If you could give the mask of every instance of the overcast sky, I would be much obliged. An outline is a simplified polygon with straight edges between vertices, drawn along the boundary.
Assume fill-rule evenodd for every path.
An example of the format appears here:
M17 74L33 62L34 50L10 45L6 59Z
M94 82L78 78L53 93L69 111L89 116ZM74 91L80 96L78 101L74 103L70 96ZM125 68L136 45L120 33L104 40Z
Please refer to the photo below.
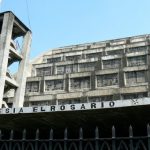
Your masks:
M43 52L53 48L75 44L90 42L100 41L130 36L150 33L150 0L2 0L1 7L0 6L1 12L10 10L14 12L29 28L30 26L33 33L32 39L31 54L31 58L37 56Z

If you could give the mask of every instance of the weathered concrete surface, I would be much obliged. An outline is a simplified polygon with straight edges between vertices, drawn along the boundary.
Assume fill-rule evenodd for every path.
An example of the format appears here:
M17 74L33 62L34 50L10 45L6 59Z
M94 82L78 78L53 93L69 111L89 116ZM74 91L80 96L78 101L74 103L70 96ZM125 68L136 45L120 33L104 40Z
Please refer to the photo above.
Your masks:
M4 90L6 77L7 68L8 62L9 50L10 44L12 33L14 18L14 16L10 13L6 13L5 15L4 13L3 23L1 32L3 32L0 35L0 109L2 105L2 103Z
M24 99L25 91L26 81L28 69L29 61L29 55L31 43L31 33L32 32L28 31L25 36L24 39L22 50L23 59L22 59L20 63L19 68L17 75L16 80L19 85L19 88L17 88L14 99L14 103L13 106L16 107L22 107L24 103Z
M128 37L126 38L110 40L100 42L80 44L78 45L73 45L52 50L45 53L33 62L32 60L32 68L31 77L27 77L27 86L29 82L29 85L25 95L25 106L40 105L38 104L44 105L45 102L50 103L55 100L55 104L60 102L67 101L71 103L78 103L73 100L81 101L87 99L87 102L91 101L92 98L95 102L99 96L99 102L102 98L107 100L109 96L112 96L111 100L115 100L115 98L124 100L127 99L126 96L131 96L131 98L144 97L148 97L149 93L150 93L149 88L150 79L149 78L149 70L150 58L149 60L150 42L149 44L150 35L142 35L140 36ZM32 87L32 83L34 84Z
M0 86L0 109L2 106L2 104L6 104L6 98L8 94L6 93L11 90L17 91L15 93L14 91L15 99L15 105L13 106L22 106L24 101L25 86L26 82L27 71L29 59L29 54L31 39L31 32L15 15L11 12L10 11L6 12L0 13L0 21L2 25L0 36ZM8 69L14 62L18 62L19 64L19 68L17 76L17 79L15 79L10 71L7 71L10 69ZM23 47L21 44L22 50L20 51L18 50L15 42L13 41L22 37L23 39ZM5 106L9 107L6 105L5 105Z

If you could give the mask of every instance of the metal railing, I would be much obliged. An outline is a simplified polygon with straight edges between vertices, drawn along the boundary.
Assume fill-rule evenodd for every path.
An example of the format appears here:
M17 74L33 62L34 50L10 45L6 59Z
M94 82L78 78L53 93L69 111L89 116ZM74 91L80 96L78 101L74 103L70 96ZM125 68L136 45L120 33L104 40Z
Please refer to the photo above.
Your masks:
M104 138L100 137L99 131L98 127L96 127L95 132L95 137L91 138L84 138L83 130L81 127L79 130L79 138L73 139L68 138L68 132L66 128L64 131L64 138L60 139L55 139L54 137L53 139L54 135L53 129L51 129L49 134L49 138L41 139L40 138L40 130L38 129L36 130L35 137L34 139L28 139L26 135L27 135L27 131L24 129L22 133L22 138L20 139L15 139L14 133L12 129L9 133L9 138L7 139L3 139L3 132L0 131L0 150L150 150L150 127L148 124L147 127L147 135L138 137L133 136L133 130L131 125L129 128L129 136L125 137L116 137L116 133L114 125L112 128L112 136L109 138Z

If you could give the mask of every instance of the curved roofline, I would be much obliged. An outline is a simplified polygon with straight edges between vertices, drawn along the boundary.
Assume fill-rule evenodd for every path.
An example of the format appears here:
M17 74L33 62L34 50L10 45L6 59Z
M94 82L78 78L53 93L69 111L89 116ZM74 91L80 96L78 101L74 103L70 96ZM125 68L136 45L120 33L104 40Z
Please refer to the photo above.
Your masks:
M51 55L47 53L51 53L50 52L54 54L55 54L55 50L58 51L56 50L61 50L62 49L75 47L79 46L83 46L86 45L87 46L93 44L104 43L120 40L124 40L132 38L147 36L150 36L150 34L144 34L140 35L130 36L126 37L113 39L100 41L85 43L72 45L64 46L56 48L53 48L45 51L31 60L30 63L34 63L35 62L40 58L46 55Z

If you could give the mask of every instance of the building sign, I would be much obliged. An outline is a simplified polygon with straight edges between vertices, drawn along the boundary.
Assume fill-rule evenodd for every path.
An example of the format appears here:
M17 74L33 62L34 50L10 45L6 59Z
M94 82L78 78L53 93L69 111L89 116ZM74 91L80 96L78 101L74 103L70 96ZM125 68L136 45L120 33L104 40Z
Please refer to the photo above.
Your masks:
M1 108L0 110L0 114L11 114L28 113L34 113L49 112L66 111L73 111L86 110L99 109L116 108L121 107L125 107L141 105L146 105L150 104L150 99L148 98L144 98L140 99L136 99L124 100L108 101L96 102L88 103L72 104L60 105L42 106L25 107L17 108ZM135 102L136 100L136 104Z

